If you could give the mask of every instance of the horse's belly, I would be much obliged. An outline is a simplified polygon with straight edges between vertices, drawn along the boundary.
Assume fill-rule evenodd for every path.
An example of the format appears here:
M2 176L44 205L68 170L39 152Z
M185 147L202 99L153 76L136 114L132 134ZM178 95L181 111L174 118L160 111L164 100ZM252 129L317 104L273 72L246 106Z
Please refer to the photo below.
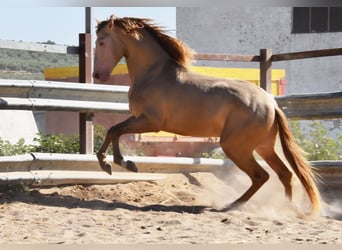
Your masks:
M205 114L194 110L189 112L182 112L174 113L165 121L164 126L164 130L175 133L188 136L205 137L218 137L221 135L222 131L226 118L225 116L218 113Z

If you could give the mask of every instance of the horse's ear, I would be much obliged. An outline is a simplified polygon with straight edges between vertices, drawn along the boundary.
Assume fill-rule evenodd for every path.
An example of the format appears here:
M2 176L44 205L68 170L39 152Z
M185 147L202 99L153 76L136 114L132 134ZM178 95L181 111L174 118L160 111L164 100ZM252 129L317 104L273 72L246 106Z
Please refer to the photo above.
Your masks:
M112 18L109 22L108 26L110 30L113 30L114 26L114 21Z
M115 15L111 15L109 22L108 27L110 30L113 30L114 26Z
M96 18L96 22L97 26L102 22L101 20L97 19Z

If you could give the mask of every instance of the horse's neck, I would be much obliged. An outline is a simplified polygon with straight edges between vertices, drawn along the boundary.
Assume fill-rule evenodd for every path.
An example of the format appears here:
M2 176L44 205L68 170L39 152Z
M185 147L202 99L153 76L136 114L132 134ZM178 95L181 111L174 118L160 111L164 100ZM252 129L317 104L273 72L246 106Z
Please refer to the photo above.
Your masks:
M168 62L169 56L153 38L148 34L144 34L143 40L132 40L126 43L126 59L128 70L129 75L133 83L136 79L143 78L148 74L153 74L153 71L156 71L166 63Z

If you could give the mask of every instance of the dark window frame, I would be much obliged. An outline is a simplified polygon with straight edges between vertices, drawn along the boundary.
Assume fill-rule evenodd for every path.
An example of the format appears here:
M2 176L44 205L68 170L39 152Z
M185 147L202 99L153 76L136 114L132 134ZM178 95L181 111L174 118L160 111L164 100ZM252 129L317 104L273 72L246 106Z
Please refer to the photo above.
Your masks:
M292 13L292 33L295 34L320 33L342 32L342 7L294 7Z

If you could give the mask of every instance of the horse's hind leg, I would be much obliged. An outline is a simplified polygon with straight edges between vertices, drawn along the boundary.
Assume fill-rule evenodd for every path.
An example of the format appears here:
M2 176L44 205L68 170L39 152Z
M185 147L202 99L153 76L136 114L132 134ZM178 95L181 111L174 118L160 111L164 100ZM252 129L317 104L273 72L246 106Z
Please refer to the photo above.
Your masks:
M288 199L292 201L292 180L293 174L281 159L275 149L275 139L270 139L256 149L256 151L267 163L276 173L278 176L285 189L285 193Z
M237 166L239 168L249 176L252 182L252 184L247 191L243 194L235 201L224 210L232 208L248 201L259 189L269 178L269 174L258 164L253 155L253 150L244 150L229 144L228 142L224 143L221 143L222 148L227 155Z

